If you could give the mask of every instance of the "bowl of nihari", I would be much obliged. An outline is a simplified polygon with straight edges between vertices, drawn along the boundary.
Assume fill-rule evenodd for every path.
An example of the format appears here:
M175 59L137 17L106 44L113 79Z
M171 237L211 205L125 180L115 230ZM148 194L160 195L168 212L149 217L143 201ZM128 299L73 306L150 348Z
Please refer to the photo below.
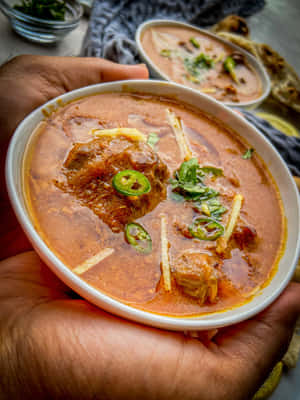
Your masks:
M268 75L261 63L245 50L207 30L202 29L186 23L169 20L149 20L140 25L136 32L136 41L139 54L150 70L152 75L157 78L178 83L205 94L229 106L250 109L256 107L268 97L271 87Z
M6 163L6 178L10 199L20 224L39 255L59 278L85 299L107 311L131 320L156 327L180 331L212 329L240 322L262 311L280 295L292 277L299 251L299 200L296 186L287 167L278 153L259 131L241 116L214 99L193 89L172 82L139 80L107 83L81 88L58 97L32 112L17 128L11 140Z

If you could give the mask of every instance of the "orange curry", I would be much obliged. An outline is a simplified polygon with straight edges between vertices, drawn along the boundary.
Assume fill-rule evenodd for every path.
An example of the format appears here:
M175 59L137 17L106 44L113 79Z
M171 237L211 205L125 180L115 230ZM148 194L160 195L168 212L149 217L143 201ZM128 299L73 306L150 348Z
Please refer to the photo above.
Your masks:
M24 164L24 185L29 213L36 229L47 245L61 261L88 283L100 291L129 305L155 313L177 316L192 316L226 309L245 303L268 280L275 268L283 243L283 215L279 193L264 163L240 137L209 117L172 99L131 93L105 93L79 99L59 108L42 122L28 146Z

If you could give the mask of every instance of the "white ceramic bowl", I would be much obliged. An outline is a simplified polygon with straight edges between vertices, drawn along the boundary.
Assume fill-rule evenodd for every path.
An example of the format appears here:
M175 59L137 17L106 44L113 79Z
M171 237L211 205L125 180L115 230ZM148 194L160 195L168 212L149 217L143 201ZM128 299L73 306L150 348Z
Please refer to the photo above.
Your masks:
M136 32L135 38L140 56L147 65L150 71L151 76L159 79L163 79L168 81L172 81L172 79L162 71L158 67L151 59L144 50L141 41L144 31L152 27L162 26L181 27L189 28L211 37L225 44L244 55L248 63L257 73L262 84L262 95L255 99L247 102L221 102L224 104L237 108L250 109L254 109L266 99L270 92L271 86L269 77L263 66L251 54L240 47L216 35L211 32L186 23L169 20L148 20L139 26Z
M11 141L8 152L6 164L6 177L9 196L18 219L29 239L40 256L58 277L83 297L107 311L138 322L161 328L176 330L200 330L216 328L236 323L246 319L260 312L278 297L292 277L296 265L300 244L299 229L300 211L299 200L296 186L284 162L270 143L250 124L242 117L215 100L195 91L173 83L154 81L121 81L90 86L75 90L50 101L45 105L32 112L17 128ZM126 91L165 95L174 97L185 103L190 104L202 111L211 115L218 119L245 138L249 143L264 160L277 183L281 193L287 220L288 235L285 252L279 263L278 270L268 286L259 292L250 302L234 309L193 318L179 318L159 315L139 310L124 304L104 294L90 286L76 275L65 265L58 258L46 245L35 229L27 211L22 186L22 168L24 151L33 131L39 122L44 119L43 109L52 109L60 104L85 96L105 92L119 92Z

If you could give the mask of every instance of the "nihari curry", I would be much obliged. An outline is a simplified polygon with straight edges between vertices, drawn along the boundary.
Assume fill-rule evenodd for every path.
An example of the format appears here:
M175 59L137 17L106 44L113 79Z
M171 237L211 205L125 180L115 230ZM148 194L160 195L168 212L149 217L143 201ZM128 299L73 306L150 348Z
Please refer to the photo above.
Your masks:
M173 81L196 89L211 96L220 101L236 103L252 101L261 96L262 92L262 86L261 81L256 71L249 64L245 56L220 40L190 28L178 26L160 25L145 29L141 38L141 43L145 52L154 64L166 75Z
M284 240L284 220L279 193L264 163L239 136L208 116L173 99L133 93L104 93L83 98L62 106L39 125L26 151L24 166L24 185L29 213L36 229L47 245L72 271L98 290L131 306L156 313L177 316L191 316L223 310L245 303L266 283L276 268Z

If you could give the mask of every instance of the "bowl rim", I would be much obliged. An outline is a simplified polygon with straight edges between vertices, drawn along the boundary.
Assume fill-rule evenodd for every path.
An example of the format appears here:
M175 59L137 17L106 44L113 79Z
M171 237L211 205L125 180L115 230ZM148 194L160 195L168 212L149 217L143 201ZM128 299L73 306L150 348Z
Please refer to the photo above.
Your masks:
M222 327L234 324L250 318L265 309L278 297L288 284L291 279L297 264L298 256L300 252L300 234L298 237L293 259L285 278L280 282L274 291L250 310L244 310L232 316L226 316L226 309L220 312L192 317L179 317L157 314L139 309L122 302L94 288L74 273L51 251L35 229L27 210L20 199L17 188L17 184L14 178L14 172L17 167L14 158L17 154L15 148L28 124L37 117L36 125L45 118L42 111L50 107L57 106L58 102L63 104L90 95L114 91L119 92L129 92L145 92L145 85L151 94L152 87L159 89L162 85L169 87L173 90L178 90L187 94L194 94L228 114L242 125L246 126L259 137L274 155L287 175L290 182L293 193L298 194L296 185L288 169L280 155L269 141L251 124L231 109L212 98L192 89L171 82L144 80L129 80L99 84L83 87L59 96L36 109L23 120L16 129L10 142L7 155L5 172L7 188L10 200L18 220L36 251L49 267L59 278L83 297L106 311L133 321L163 329L185 331L210 329ZM299 216L300 212L300 201L298 195L295 206ZM33 129L26 139L25 148L33 133ZM201 318L212 315L216 318L206 320ZM277 273L277 271L267 286L270 285ZM235 308L242 308L244 304ZM298 234L300 228L298 223ZM247 304L252 303L252 299Z
M75 3L77 9L72 7L76 12L76 16L70 20L63 20L65 21L55 20L43 19L31 16L15 9L8 4L5 0L0 0L0 8L7 17L17 19L26 23L32 23L40 25L44 25L44 27L48 27L54 29L64 29L69 26L71 27L78 23L83 15L83 8L78 0L66 0L67 4Z
M210 31L185 22L168 19L150 19L139 25L136 31L135 38L139 54L144 61L148 64L153 71L163 79L172 82L179 84L171 79L167 74L160 70L143 49L141 38L142 35L145 30L153 26L169 25L170 26L178 26L193 29L213 38L221 42L238 51L244 55L258 74L262 84L262 94L256 99L245 102L239 102L239 103L224 101L219 101L223 104L236 108L253 108L264 101L269 96L271 89L271 82L269 76L261 63L251 54L239 46L225 39L218 36ZM186 85L182 84L180 85L187 87Z

